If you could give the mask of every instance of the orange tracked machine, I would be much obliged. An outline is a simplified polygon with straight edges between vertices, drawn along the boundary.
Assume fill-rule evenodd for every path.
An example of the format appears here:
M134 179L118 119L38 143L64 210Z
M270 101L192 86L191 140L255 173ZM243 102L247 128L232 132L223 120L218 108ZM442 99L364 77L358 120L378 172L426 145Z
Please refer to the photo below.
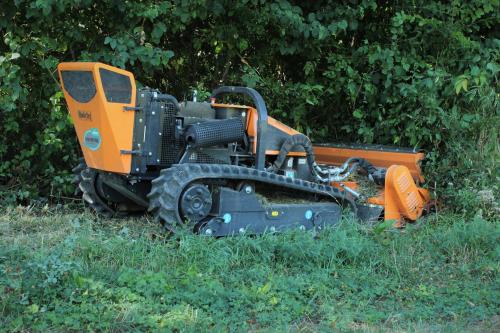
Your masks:
M259 233L293 228L310 229L338 223L346 206L362 221L394 220L399 227L406 221L414 221L421 216L430 199L429 192L419 185L424 181L419 165L425 154L412 149L400 149L377 146L348 146L312 143L308 137L269 116L264 99L252 88L225 86L214 90L209 102L179 101L172 96L150 88L137 89L132 73L102 63L76 62L59 64L58 71L63 90L83 154L83 160L74 170L78 187L85 202L98 213L108 216L123 215L148 211L172 233L183 229L207 235L222 236L243 233ZM247 98L251 106L219 103L223 95Z

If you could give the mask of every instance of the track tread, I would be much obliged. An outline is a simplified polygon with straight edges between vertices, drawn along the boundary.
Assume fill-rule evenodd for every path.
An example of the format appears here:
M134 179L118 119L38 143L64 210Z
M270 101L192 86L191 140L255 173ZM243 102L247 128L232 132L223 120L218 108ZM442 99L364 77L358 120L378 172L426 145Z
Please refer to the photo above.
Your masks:
M294 179L280 175L261 170L232 165L202 164L189 163L173 165L167 169L162 170L157 178L152 181L152 187L150 192L147 196L150 202L148 211L152 213L155 219L164 225L165 228L175 233L179 227L184 224L179 212L179 202L181 194L188 185L194 181L208 179L246 180L260 182L300 191L317 194L348 202L355 208L354 202L341 191L334 187L327 185L319 184L299 179Z

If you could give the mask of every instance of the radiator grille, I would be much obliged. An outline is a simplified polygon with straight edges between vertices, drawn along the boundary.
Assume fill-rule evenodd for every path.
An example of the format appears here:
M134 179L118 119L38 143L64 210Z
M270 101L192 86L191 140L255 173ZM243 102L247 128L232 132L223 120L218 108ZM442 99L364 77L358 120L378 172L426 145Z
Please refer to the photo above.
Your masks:
M213 164L228 164L228 163L220 159L218 159L202 152L196 151L190 155L189 160L190 163L194 163Z
M163 111L163 117L161 117L161 123L162 135L160 151L160 164L169 166L176 163L178 159L180 148L180 143L175 137L176 117L177 109L176 105L172 102L167 102L162 105Z

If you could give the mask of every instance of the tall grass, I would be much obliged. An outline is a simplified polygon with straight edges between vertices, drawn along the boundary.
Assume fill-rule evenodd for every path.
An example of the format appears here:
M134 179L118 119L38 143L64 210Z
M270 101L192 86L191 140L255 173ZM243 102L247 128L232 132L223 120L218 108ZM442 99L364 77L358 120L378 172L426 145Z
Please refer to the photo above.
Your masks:
M173 240L164 239L155 225L143 220L97 220L87 214L36 214L10 210L0 220L0 327L7 331L86 330L127 331L131 330L230 331L273 331L388 330L401 331L486 330L498 328L499 300L499 225L479 218L468 221L450 215L430 218L424 223L409 227L402 231L373 229L345 220L339 227L318 233L297 231L278 235L268 234L257 237L234 237L218 239L189 235Z

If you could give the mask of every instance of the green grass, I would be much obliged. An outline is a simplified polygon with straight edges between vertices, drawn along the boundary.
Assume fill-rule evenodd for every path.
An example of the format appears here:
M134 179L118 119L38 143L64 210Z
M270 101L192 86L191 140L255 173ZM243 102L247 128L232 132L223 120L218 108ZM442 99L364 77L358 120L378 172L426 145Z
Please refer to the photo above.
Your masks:
M499 282L500 230L498 223L477 218L467 221L455 216L435 216L418 225L407 227L404 231L371 229L346 221L338 227L317 234L299 231L276 235L216 239L200 236L186 235L177 240L167 240L161 237L159 228L145 218L133 220L100 220L87 213L69 213L22 209L10 209L0 216L0 330L9 331L202 331L375 331L477 331L499 331L500 286Z

